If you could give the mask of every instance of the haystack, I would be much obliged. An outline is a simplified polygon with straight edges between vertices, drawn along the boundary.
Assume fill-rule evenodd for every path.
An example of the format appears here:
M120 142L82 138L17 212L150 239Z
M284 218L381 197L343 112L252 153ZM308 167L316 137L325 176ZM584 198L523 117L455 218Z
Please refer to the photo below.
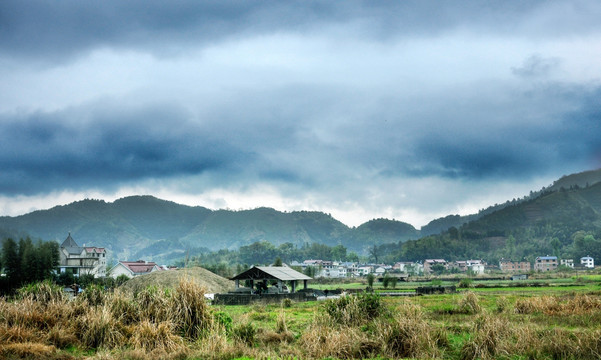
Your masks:
M206 288L206 293L224 293L234 289L234 282L213 273L201 267L188 268L175 270L153 272L149 274L139 276L129 280L120 287L127 291L134 292L138 292L150 286L155 286L162 289L167 288L174 289L181 279L190 279L202 287Z

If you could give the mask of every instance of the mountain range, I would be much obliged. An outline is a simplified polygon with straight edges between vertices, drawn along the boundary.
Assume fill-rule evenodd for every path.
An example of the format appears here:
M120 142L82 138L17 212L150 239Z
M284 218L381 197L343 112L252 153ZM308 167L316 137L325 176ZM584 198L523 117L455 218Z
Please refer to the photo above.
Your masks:
M370 246L414 240L446 231L450 228L462 228L466 231L503 233L512 229L525 227L547 221L571 223L574 227L601 228L601 169L562 177L548 187L519 199L495 205L476 214L466 216L450 215L433 221L419 230L404 222L385 219L374 219L356 227L349 227L325 213L313 211L282 212L266 207L243 211L213 210L198 206L187 206L149 196L130 196L111 202L89 199L13 217L0 217L0 237L30 237L61 242L70 233L80 245L105 247L115 260L131 260L142 259L168 262L182 258L191 252L233 249L259 241L266 241L278 245L288 242L298 246L308 243L319 243L331 246L341 244L351 250L364 254Z

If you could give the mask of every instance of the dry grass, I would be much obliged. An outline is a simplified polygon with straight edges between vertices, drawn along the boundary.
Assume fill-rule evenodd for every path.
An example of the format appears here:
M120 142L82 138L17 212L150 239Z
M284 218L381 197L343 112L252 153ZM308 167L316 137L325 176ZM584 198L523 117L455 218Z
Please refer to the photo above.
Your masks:
M113 318L108 308L104 307L98 308L91 308L89 312L80 318L75 319L76 323L76 332L82 344L88 348L118 348L125 344L125 339L123 325Z
M137 326L130 343L132 344L135 349L140 349L146 352L155 351L165 353L169 353L186 350L184 343L182 338L177 336L173 333L173 324L169 322L164 322L156 324L146 320Z
M211 326L213 318L208 305L204 298L205 290L191 280L181 280L176 288L170 303L171 315L171 319L174 323L178 331L185 337L189 339L195 339L201 336L203 332Z
M0 357L4 359L18 358L19 359L57 359L57 350L54 346L33 342L25 342L23 343L5 344L0 346Z
M294 314L305 305L295 304L291 308L257 305L232 320L227 311L214 312L204 300L204 289L195 282L188 279L182 279L172 291L150 287L133 296L127 292L99 293L69 300L53 293L52 288L40 287L42 293L23 292L13 301L0 300L0 359L28 358L70 359L76 357L102 360L123 359L161 359L172 360L195 359L228 359L242 357L257 359L278 358L312 359L399 358L441 358L490 359L522 357L536 359L601 359L601 327L595 319L601 318L601 297L597 294L529 297L518 299L513 307L507 297L489 299L468 291L453 307L453 297L445 298L455 310L441 315L416 303L428 303L428 299L380 299L376 297L350 297L313 305L319 309L310 326L300 328ZM390 302L401 303L393 307Z
M423 310L420 306L411 304L403 304L396 308L394 319L382 319L375 325L377 341L382 344L382 354L394 358L404 357L417 358L437 357L440 353L438 345L442 338L446 339L446 334L438 331L434 328L426 321Z
M335 329L323 324L319 324L312 327L302 335L299 341L300 348L304 351L305 357L317 359L327 358L352 359L357 359L373 357L379 353L380 348L380 344L369 338L367 334L356 327L346 327Z
M155 287L160 289L169 288L178 283L183 279L187 279L186 281L192 282L201 287L205 288L207 293L223 293L234 289L234 282L213 273L201 267L195 267L177 270L154 272L143 276L135 277L124 284L119 288L130 293L137 293L149 287Z
M478 296L472 291L468 291L460 301L458 305L458 313L472 315L480 313L483 310L479 302Z

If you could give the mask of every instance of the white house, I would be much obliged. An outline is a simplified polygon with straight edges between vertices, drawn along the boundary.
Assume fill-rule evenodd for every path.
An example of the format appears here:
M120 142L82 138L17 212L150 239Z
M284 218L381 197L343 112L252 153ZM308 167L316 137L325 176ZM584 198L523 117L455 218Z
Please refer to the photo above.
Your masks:
M157 271L166 271L161 267L153 262L149 262L142 260L136 261L120 261L116 266L111 269L110 274L111 277L116 278L121 275L125 275L131 278L142 275Z
M582 265L587 268L594 268L594 260L592 257L588 256L584 257L583 256L580 260L581 264Z
M571 267L569 268L574 268L574 260L572 259L560 259L560 265L562 266Z
M484 263L480 261L478 262L471 263L467 265L467 268L477 275L484 274L485 268L485 263Z
M381 267L377 267L374 272L376 276L380 276L385 274L386 273L386 269L384 267L380 266Z
M77 277L81 275L92 275L95 277L102 277L106 276L106 251L104 248L94 247L81 247L76 243L69 233L68 237L63 242L60 246L59 270L61 274L70 271Z

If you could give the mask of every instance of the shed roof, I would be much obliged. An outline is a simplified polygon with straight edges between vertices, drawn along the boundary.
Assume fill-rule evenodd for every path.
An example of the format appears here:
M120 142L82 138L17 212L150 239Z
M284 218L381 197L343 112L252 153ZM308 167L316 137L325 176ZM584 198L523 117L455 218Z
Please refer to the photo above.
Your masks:
M251 279L255 280L260 279L275 279L284 281L293 280L311 280L312 278L301 273L291 268L284 266L280 267L270 266L264 266L260 267L254 266L249 269L235 276L230 280L244 280Z

